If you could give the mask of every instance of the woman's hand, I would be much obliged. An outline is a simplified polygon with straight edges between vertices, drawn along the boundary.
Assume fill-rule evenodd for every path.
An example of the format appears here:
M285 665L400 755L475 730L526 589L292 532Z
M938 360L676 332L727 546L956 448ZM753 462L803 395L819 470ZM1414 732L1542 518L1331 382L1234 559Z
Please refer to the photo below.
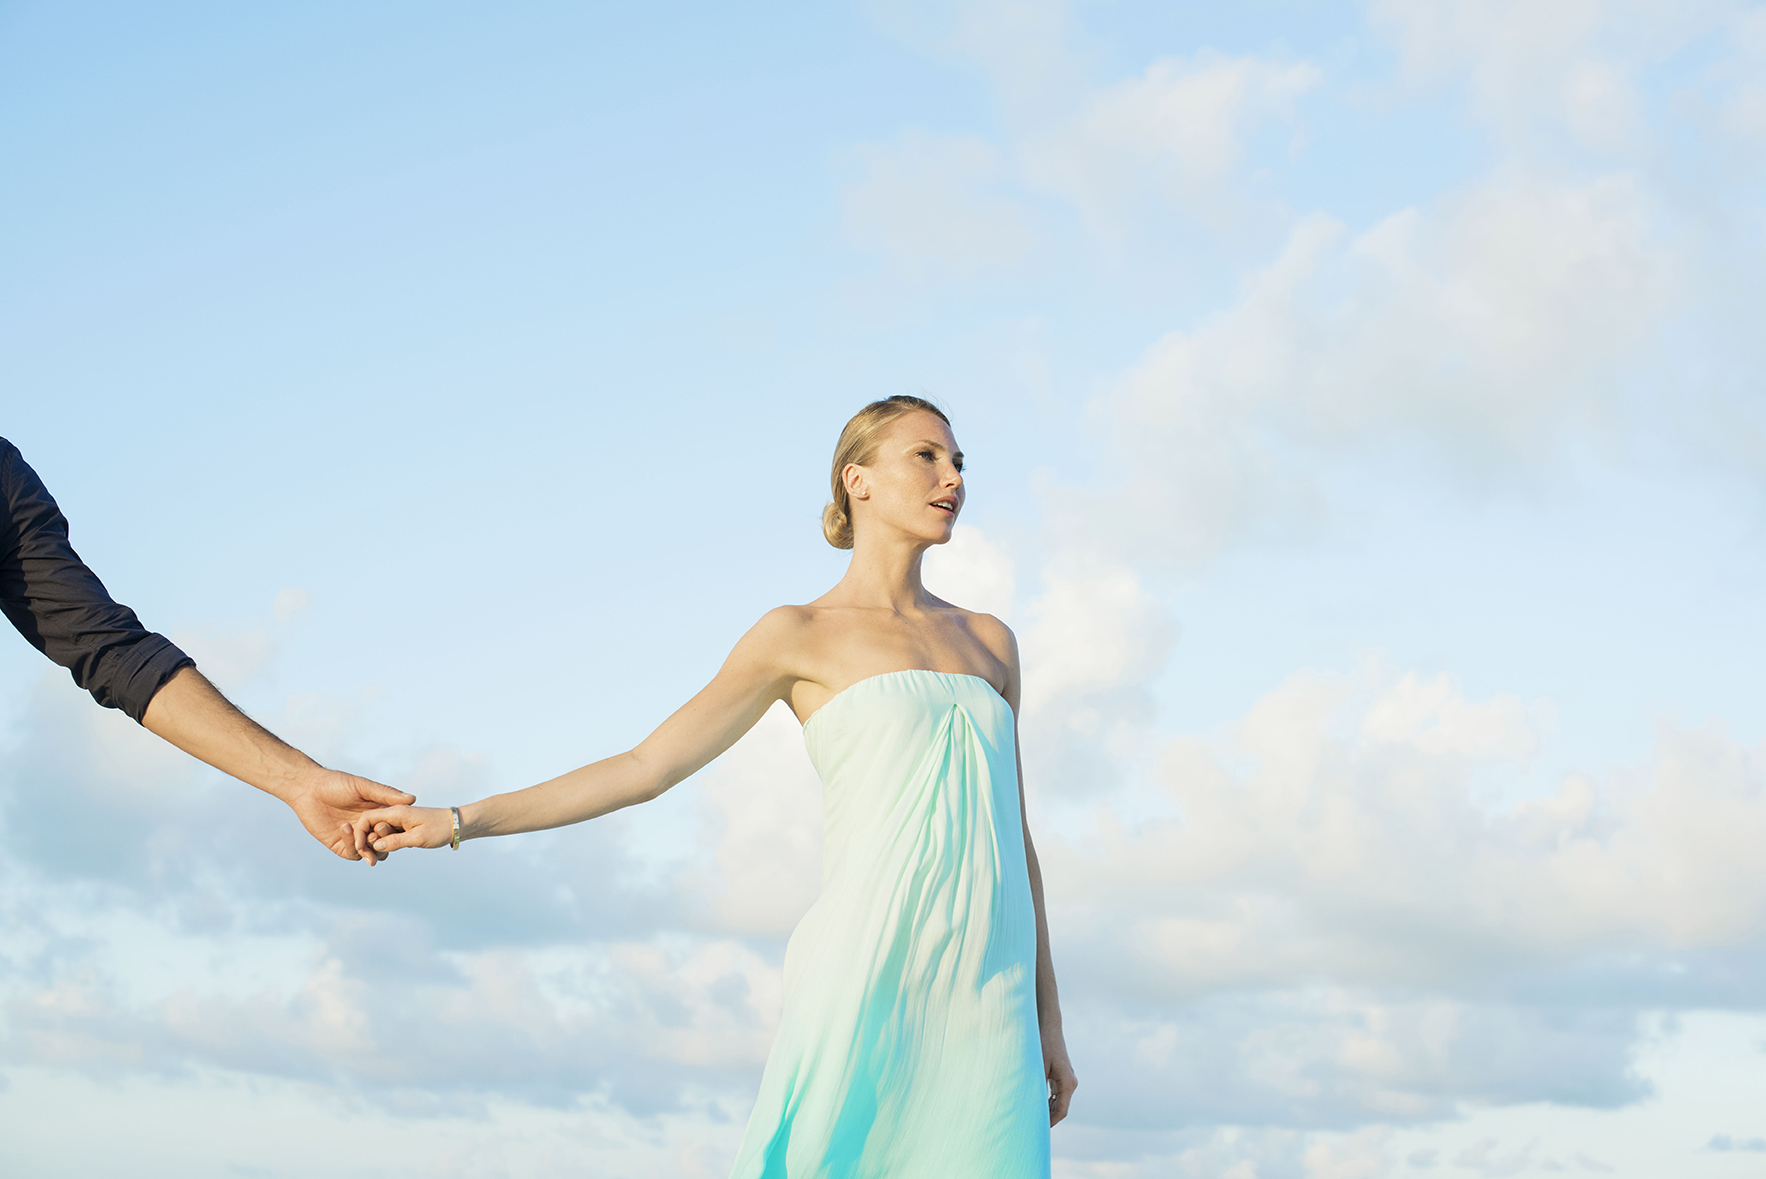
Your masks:
M395 850L408 847L435 848L449 845L453 838L452 814L450 808L433 808L402 805L365 812L350 823L357 852L368 858L374 853L383 858Z
M1042 1037L1046 1077L1050 1092L1049 1103L1050 1127L1054 1126L1067 1116L1069 1105L1078 1082L1068 1056L1062 1032L1057 1030L1045 1031Z

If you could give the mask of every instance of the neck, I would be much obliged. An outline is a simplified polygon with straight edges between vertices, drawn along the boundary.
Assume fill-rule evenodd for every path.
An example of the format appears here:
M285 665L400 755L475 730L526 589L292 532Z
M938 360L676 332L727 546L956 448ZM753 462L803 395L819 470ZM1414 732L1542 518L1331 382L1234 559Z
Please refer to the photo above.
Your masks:
M835 591L855 606L890 609L899 614L926 610L932 602L922 583L922 561L927 543L902 537L886 540L861 537L856 540L851 562Z

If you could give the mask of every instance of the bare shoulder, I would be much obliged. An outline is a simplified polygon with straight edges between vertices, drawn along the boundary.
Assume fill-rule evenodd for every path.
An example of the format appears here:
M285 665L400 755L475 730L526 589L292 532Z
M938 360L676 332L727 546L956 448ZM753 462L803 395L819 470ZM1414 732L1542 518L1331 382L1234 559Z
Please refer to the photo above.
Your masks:
M761 617L750 630L749 634L775 639L801 634L812 626L818 612L814 606L786 604L773 608Z
M991 614L965 610L960 612L971 633L999 660L1015 671L1018 663L1018 649L1015 635L1007 625Z
M813 611L804 606L786 605L769 610L737 641L725 664L726 670L747 675L759 675L769 680L791 677L800 663L813 625Z
M992 614L949 607L974 642L984 649L997 666L999 678L996 683L1005 699L1016 711L1021 685L1019 652L1014 632L1003 622Z

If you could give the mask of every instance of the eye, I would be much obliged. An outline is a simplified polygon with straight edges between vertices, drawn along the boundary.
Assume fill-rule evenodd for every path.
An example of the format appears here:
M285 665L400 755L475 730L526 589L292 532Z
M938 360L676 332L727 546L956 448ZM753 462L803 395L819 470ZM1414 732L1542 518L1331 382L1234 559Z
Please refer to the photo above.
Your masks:
M932 451L928 449L923 449L916 452L917 457L921 457L931 462L935 457Z

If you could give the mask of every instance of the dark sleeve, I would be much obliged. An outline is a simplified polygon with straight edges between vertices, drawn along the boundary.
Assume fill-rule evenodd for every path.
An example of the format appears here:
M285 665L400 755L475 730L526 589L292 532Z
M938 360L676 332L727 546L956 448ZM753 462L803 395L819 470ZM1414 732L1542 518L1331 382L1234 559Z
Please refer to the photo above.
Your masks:
M0 520L0 609L26 639L55 662L69 669L75 682L103 706L120 708L139 723L156 691L179 669L195 663L165 637L145 630L133 610L114 601L96 575L81 560L70 544L68 522L36 473L12 444L0 437L0 488L5 514Z

